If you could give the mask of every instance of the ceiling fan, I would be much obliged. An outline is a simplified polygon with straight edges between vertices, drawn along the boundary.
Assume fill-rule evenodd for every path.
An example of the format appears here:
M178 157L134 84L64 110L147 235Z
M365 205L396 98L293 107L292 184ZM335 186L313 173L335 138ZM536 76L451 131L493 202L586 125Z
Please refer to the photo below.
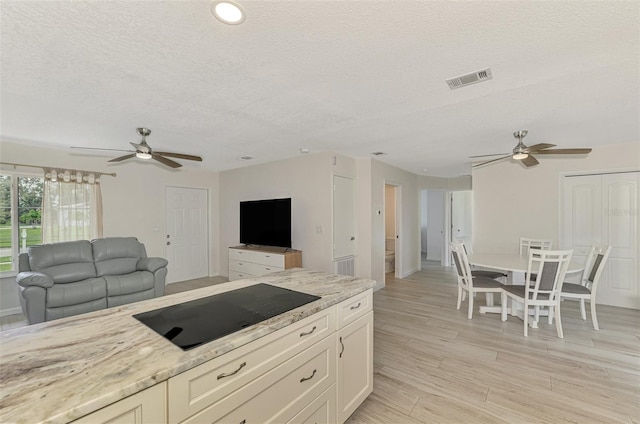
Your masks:
M476 158L503 155L504 156L477 164L473 165L474 168L505 159L510 158L521 161L524 166L529 167L539 164L539 161L532 155L549 154L587 154L591 152L591 148L552 149L551 148L557 146L553 144L541 143L530 146L526 146L521 140L528 134L528 130L521 130L513 133L514 137L518 139L518 143L511 153L505 153L485 155L470 156L470 158Z
M151 130L146 128L137 128L137 132L142 138L140 143L129 142L135 150L126 150L101 148L73 147L71 148L79 149L130 152L130 153L110 160L107 162L118 162L135 157L146 160L153 159L165 165L175 168L181 167L183 165L167 157L169 157L197 161L202 161L202 158L199 156L177 153L158 151L153 151L146 141L146 137L150 135Z

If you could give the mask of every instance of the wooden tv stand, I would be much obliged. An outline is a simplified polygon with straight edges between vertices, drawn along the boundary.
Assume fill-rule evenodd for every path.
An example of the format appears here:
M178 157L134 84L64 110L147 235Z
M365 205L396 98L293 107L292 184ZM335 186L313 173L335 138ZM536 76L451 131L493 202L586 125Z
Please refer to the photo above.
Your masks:
M301 251L279 247L257 246L237 246L229 248L229 281L258 276L291 268L298 267L302 267L302 253Z

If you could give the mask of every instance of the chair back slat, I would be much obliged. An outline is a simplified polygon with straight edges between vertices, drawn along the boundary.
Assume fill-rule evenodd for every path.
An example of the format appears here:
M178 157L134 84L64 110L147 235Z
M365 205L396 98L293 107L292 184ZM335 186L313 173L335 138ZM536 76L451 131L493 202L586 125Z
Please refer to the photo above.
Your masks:
M599 253L596 257L588 277L588 281L592 283L594 282L599 269L602 263L604 256L604 255Z
M529 251L529 258L526 287L526 294L528 298L533 300L542 299L553 301L554 299L559 298L562 286L573 252L573 250L557 251L538 249L533 249ZM533 272L537 273L535 281L528 281Z

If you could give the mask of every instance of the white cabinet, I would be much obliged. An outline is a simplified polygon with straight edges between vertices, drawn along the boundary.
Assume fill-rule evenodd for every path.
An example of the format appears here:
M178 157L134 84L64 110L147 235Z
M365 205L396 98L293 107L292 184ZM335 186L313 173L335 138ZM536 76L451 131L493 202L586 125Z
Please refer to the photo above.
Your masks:
M337 305L338 328L337 337L337 350L338 354L336 386L337 398L337 423L343 423L348 418L373 390L373 326L372 291L370 290Z
M372 391L373 371L373 329L372 290L368 290L331 307L169 379L168 388L168 423L174 423L343 423Z
M74 421L75 424L93 424L106 423L133 424L154 424L167 422L166 415L166 382L162 382L147 389L126 398L115 403Z
M291 268L298 267L302 267L302 251L292 250L285 252L274 250L264 247L259 248L238 246L229 248L229 281L258 276Z

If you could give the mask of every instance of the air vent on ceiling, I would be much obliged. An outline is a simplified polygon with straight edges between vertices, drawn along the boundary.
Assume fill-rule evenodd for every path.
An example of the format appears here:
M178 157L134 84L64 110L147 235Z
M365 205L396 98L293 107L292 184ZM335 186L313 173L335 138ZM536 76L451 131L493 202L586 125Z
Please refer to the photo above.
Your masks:
M451 90L492 79L492 73L489 67L482 70L477 71L467 74L448 79L446 81L449 86Z

